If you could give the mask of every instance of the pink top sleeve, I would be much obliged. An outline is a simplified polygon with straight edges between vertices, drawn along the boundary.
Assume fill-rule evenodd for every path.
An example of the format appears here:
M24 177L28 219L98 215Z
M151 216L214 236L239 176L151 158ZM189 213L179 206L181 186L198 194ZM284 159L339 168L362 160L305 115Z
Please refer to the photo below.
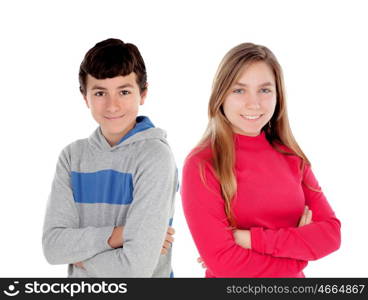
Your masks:
M252 249L261 254L268 254L277 257L291 258L303 260L315 260L323 257L338 249L341 241L340 228L340 222L336 217L319 186L310 166L306 166L304 174L304 182L302 186L305 197L305 203L312 211L312 223L301 227L291 228L283 228L275 230L265 229L259 227L251 228L251 235ZM313 191L310 187L320 191ZM305 182L309 187L304 184Z

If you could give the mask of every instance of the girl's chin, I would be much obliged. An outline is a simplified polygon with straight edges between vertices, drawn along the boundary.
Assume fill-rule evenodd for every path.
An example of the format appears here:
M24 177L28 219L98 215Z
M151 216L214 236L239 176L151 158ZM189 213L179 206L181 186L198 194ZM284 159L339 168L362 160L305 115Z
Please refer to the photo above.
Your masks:
M241 131L243 132L238 132L238 134L244 135L246 136L255 137L259 135L261 133L259 132L247 132Z
M234 132L238 134L250 136L258 136L260 133L262 128L241 128L237 127L239 128L234 128Z

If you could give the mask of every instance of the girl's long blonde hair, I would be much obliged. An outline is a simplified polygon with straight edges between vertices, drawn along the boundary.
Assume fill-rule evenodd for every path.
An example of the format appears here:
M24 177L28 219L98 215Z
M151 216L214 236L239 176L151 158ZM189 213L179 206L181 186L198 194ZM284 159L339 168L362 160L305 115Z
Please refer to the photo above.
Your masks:
M295 155L301 158L301 165L300 167L303 171L305 164L311 164L297 143L293 135L289 124L286 105L285 92L282 70L275 56L267 47L250 43L242 43L229 51L221 61L214 79L209 103L208 112L209 120L207 128L198 146L199 151L202 149L210 146L212 150L212 165L220 183L222 195L225 202L225 211L231 226L236 228L236 224L232 209L232 202L237 190L237 183L234 170L235 162L234 137L232 128L230 123L224 114L223 105L232 85L239 77L243 67L252 63L261 61L267 64L273 72L275 79L277 94L277 101L274 113L268 125L264 126L263 130L267 139L276 150L286 155ZM291 152L283 150L280 145L286 146Z

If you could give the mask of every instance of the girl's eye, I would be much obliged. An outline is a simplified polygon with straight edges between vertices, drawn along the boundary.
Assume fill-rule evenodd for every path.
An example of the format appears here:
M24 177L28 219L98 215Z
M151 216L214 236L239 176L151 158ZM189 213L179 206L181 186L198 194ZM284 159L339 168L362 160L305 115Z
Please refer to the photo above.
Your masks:
M267 88L263 88L259 91L261 91L261 93L270 93L271 91L271 90Z
M98 97L100 97L104 95L104 92L100 91L99 91L94 94L94 95Z
M239 94L243 94L244 93L244 89L236 89L232 91L234 92L232 93Z
M131 93L127 90L123 90L119 93L121 93L121 95L128 95Z

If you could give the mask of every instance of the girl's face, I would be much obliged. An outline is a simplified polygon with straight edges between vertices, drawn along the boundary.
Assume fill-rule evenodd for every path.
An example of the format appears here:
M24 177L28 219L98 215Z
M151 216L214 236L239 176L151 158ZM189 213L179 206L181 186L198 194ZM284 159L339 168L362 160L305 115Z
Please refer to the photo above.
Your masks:
M261 130L268 122L271 118L274 112L277 100L275 79L271 68L265 63L261 61L253 63L244 67L240 74L239 78L231 87L229 93L224 102L223 107L226 118L228 119L232 126L234 133L251 136L255 136L259 135Z

